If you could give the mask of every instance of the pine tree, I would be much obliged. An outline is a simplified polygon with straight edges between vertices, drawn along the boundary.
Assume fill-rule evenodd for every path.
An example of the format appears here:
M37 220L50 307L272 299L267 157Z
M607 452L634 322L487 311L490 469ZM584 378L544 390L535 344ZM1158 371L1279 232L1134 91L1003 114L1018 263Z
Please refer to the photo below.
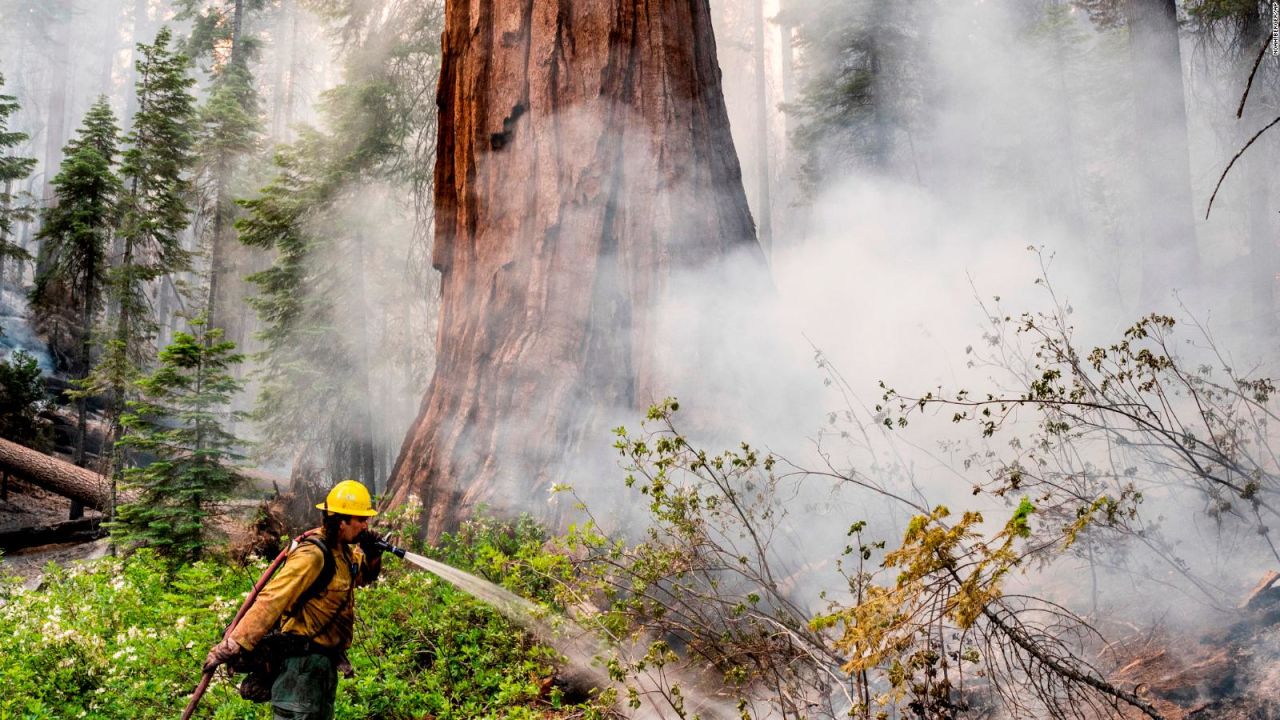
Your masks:
M332 267L319 259L335 251L345 257L362 250L347 245L353 237L340 215L340 192L370 158L338 154L331 138L305 129L298 142L276 155L280 174L254 199L240 202L249 212L237 223L242 243L276 251L274 265L247 278L258 286L258 295L248 299L264 326L258 337L266 344L259 356L261 382L255 415L262 430L262 448L273 453L303 446L323 454L325 465L346 476L357 477L372 487L377 479L368 475L364 455L372 450L357 440L369 436L367 384L362 376L365 348L352 333L342 330L352 323L337 311L346 305L360 280L353 276L354 262Z
M224 311L226 284L244 273L235 272L232 256L236 248L234 225L237 211L233 198L242 188L237 186L245 157L251 155L257 148L262 126L257 114L258 100L251 73L243 62L229 64L215 77L209 98L199 112L199 132L197 145L199 149L198 172L202 182L208 189L209 204L200 211L211 220L206 224L211 234L206 243L209 255L209 288L205 307L212 326L228 329Z
M17 350L5 361L0 362L0 437L34 448L43 450L47 444L50 430L49 423L40 417L39 413L46 401L45 388L41 369L36 358L23 350Z
M83 382L91 370L92 330L102 303L108 268L108 251L119 216L123 188L113 169L117 153L118 131L113 114L106 98L102 96L89 111L75 139L66 146L61 170L53 182L57 201L44 211L40 236L44 271L38 277L32 295L32 304L46 329L63 317L73 318L75 330L71 334L75 356L74 372ZM76 464L84 467L87 421L87 399L83 392L77 398Z
M186 176L192 164L194 106L187 57L171 46L172 34L163 27L152 44L140 44L137 77L138 108L120 171L125 190L119 236L120 261L112 270L109 288L110 304L113 310L109 341L87 387L109 398L108 412L115 423L124 412L126 397L147 358L146 353L157 325L149 310L146 293L150 284L163 276L189 268L189 254L181 245L180 234L189 224L190 208L187 202L192 187ZM112 480L122 463L118 453L112 462ZM112 427L111 436L118 434L118 428Z
M188 51L193 58L209 60L208 70L211 80L208 99L199 114L197 180L208 203L197 210L208 221L203 224L209 235L203 239L209 262L209 283L205 309L211 326L224 329L232 340L242 340L245 331L226 312L228 301L240 295L234 286L247 271L242 248L235 241L234 223L237 213L234 197L247 193L250 187L242 187L244 162L257 148L262 129L259 97L249 65L258 55L258 40L245 29L251 14L264 8L263 0L179 0L179 17L193 20L193 30L188 42ZM230 52L222 56L221 51L228 48Z
M145 358L146 345L156 330L154 319L149 316L145 294L148 284L168 274L188 269L189 253L182 247L180 233L189 225L191 185L186 175L192 165L194 100L190 90L194 82L187 73L189 60L170 45L172 34L163 27L152 45L139 44L137 97L139 105L133 128L125 140L131 146L125 151L120 173L126 189L120 228L121 260L112 273L110 291L115 310L112 337L106 356L98 369L104 385L113 388L120 396Z
M29 138L26 134L8 130L9 119L20 107L15 97L0 93L0 264L9 259L28 259L29 255L12 239L14 223L30 219L31 207L28 198L15 193L13 189L14 184L30 175L36 163L34 158L19 157L13 154L14 150ZM0 89L4 84L4 77L0 74Z
M785 21L797 27L797 44L804 48L808 75L797 103L789 109L797 121L793 142L802 159L802 179L809 193L834 174L847 171L851 165L872 172L894 174L895 166L911 167L904 139L920 122L922 82L915 71L916 59L923 51L918 29L927 9L921 0L854 0L837 4L800 0L793 4Z
M230 64L240 64L257 52L258 40L250 34L244 32L247 22L252 14L262 11L267 5L267 0L174 0L178 20L191 20L192 27L186 50L187 54L196 59L207 58L211 61L224 49L230 49L230 54L224 59Z
M192 332L176 332L172 343L160 352L157 370L135 382L142 399L129 402L122 424L126 432L119 444L152 459L147 465L126 469L123 478L124 485L138 491L137 500L120 506L113 532L122 542L152 546L178 560L198 559L205 549L206 521L242 480L232 463L241 457L234 451L240 442L224 429L224 409L242 387L231 372L242 360L233 343L223 341L221 330L207 328L202 317L191 321Z

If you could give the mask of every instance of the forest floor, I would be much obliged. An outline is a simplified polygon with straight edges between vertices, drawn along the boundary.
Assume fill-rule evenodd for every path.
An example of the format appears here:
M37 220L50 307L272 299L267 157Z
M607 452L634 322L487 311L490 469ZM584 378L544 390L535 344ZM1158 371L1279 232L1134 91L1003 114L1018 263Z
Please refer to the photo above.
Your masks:
M7 497L0 499L0 532L6 532L34 526L59 522L68 518L71 500L16 478L10 478ZM92 515L93 510L86 513Z
M0 534L32 527L57 523L69 519L71 500L16 478L10 478L7 497L0 500ZM24 548L0 554L0 574L22 577L25 586L34 587L38 585L48 563L53 562L63 566L74 561L101 557L106 553L107 543L104 539L91 542L61 543ZM85 516L91 518L101 517L101 513L86 509Z
M16 576L22 579L24 588L35 589L39 587L50 563L65 566L73 562L91 560L103 557L108 553L109 541L104 538L96 541L45 545L21 550L0 557L0 575L9 576Z

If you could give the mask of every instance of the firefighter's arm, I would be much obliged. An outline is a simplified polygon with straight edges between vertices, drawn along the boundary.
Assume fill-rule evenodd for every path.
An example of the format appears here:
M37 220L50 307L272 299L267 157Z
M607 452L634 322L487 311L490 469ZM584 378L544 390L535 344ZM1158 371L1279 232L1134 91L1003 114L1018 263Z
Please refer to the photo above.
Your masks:
M361 564L357 585L369 585L376 581L381 571L382 559L382 551L378 550L371 553L368 552L364 553L364 558Z
M231 638L246 650L251 650L277 623L283 614L295 604L301 594L319 577L324 565L323 551L312 543L304 542L291 552L283 566L263 589L232 633Z

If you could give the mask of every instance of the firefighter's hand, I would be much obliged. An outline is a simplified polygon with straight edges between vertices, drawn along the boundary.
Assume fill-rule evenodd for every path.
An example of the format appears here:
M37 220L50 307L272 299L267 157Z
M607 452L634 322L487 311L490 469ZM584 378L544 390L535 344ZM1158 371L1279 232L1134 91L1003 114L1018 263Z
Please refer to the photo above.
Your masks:
M355 671L344 651L334 668L345 678L349 679L355 677Z
M240 645L230 638L226 638L212 647L207 656L203 668L204 672L208 673L213 671L219 666L226 663L237 656L241 651Z
M383 536L372 530L367 529L361 533L358 541L367 558L372 562L380 560L384 551L376 544L383 541Z

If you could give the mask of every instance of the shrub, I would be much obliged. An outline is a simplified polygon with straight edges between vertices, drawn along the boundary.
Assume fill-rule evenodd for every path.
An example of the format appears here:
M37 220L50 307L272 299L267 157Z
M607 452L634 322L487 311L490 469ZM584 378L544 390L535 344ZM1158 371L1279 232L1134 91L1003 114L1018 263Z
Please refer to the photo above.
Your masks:
M41 590L27 591L13 578L0 582L0 634L10 652L0 653L0 672L6 691L0 694L0 719L171 718L180 714L200 676L201 663L265 566L263 561L242 568L211 558L177 566L148 547L125 559L107 558L90 565L48 566ZM535 719L560 713L560 693L549 685L557 658L492 609L431 576L388 557L382 580L357 592L357 637L349 655L357 676L340 681L336 710L337 719L367 718L393 720L487 718ZM498 560L509 549L530 558L541 531L528 521L512 525L487 520L467 530L474 546L463 548L458 537L450 539L454 560L463 564L468 554L497 580L512 587L526 583L516 563ZM269 717L267 707L242 700L233 684L221 672L201 702L200 717L229 718ZM598 709L583 706L575 714L579 717L600 717Z

